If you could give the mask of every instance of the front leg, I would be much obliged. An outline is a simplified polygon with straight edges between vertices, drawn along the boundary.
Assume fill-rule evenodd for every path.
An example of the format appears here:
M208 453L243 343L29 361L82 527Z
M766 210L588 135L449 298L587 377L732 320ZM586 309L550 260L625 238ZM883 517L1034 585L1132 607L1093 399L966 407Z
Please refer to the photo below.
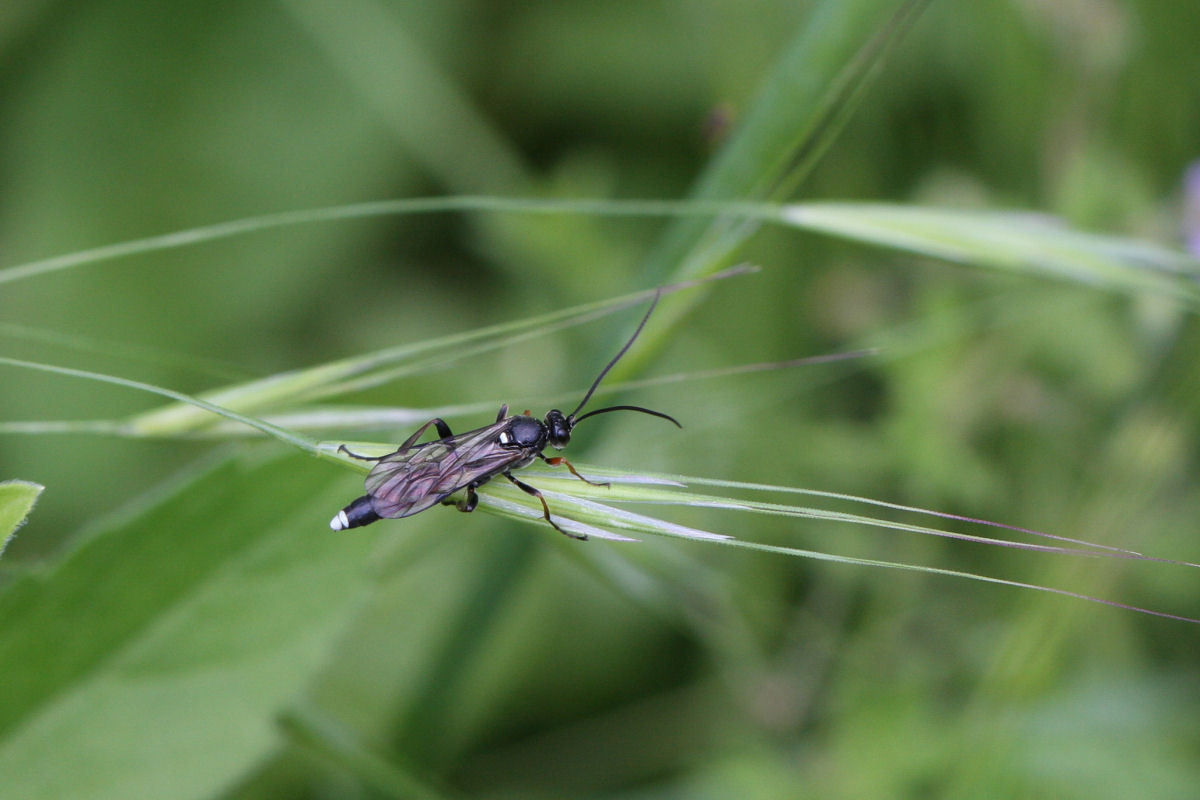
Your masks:
M591 485L601 487L608 487L612 485L607 482L595 482L588 479L581 475L565 457L547 457L541 453L537 453L539 457L548 464L552 466L565 465L571 473L582 481Z

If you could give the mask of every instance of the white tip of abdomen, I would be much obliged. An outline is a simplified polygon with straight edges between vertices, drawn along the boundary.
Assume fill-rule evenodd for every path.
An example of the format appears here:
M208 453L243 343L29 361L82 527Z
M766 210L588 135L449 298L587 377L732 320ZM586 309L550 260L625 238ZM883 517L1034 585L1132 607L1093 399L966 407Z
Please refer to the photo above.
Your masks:
M336 531L347 529L349 526L349 521L344 510L341 510L330 522L330 526L331 530Z

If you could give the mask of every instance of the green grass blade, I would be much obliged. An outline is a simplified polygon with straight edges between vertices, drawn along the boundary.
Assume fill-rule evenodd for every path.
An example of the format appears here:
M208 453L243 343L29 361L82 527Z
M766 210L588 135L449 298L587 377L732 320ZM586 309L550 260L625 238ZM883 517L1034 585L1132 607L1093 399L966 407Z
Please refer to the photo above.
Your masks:
M230 419L259 430L268 435L304 451L318 454L313 442L262 420L246 416L203 399L194 397L169 389L138 381L77 369L0 357L0 365L43 372L116 385L151 393L175 400L206 413Z
M1050 534L1021 527L895 503L849 494L777 485L689 476L667 473L638 473L643 477L667 485L686 486L690 485L711 486L729 489L788 494L797 494L818 498L876 507L912 514L935 517L952 521L1002 529L1015 533L1135 556L1144 557L1136 551ZM607 468L589 467L605 479L614 472Z
M1070 229L1053 217L1028 213L928 208L892 204L819 202L783 205L734 201L574 201L473 197L386 201L283 213L251 218L93 249L0 270L0 283L135 255L202 243L278 227L386 215L472 210L530 214L582 214L612 216L660 216L684 218L703 229L721 216L742 221L771 222L958 263L1047 276L1127 292L1154 291L1195 303L1199 293L1200 261L1178 251L1138 239L1087 233ZM599 309L602 304L585 304L542 317L547 323ZM496 326L495 335L518 332L537 323L529 320L528 325ZM394 349L376 354L381 358L400 356ZM421 349L455 345L448 339Z
M220 360L168 352L152 346L116 341L105 341L92 337L76 336L56 331L4 322L0 322L0 336L17 340L41 343L88 356L112 356L136 363L189 371L205 377L231 381L250 377L234 365Z
M1033 545L808 507L751 501L738 498L696 494L682 489L683 483L659 476L648 476L575 464L584 475L603 477L612 482L610 487L591 486L576 479L535 470L523 473L523 479L540 489L549 502L556 522L569 531L591 535L604 531L603 538L628 539L634 533L681 538L836 563L928 573L1061 595L1170 619L1200 624L1198 619L1140 607L1059 588L959 570L894 561L847 556L802 548L745 541L726 534L682 525L620 508L598 500L716 507L724 509L870 526L1044 553L1149 562L1188 567L1200 565L1152 557L1075 540L1078 548L1050 545ZM539 502L506 483L493 482L481 488L479 509L545 526Z
M893 47L928 3L885 0L823 0L809 14L804 25L782 53L727 143L706 169L689 197L697 201L764 201L803 178L838 132ZM651 274L690 277L710 271L754 230L743 219L680 220L671 227L648 262Z
M261 414L262 421L290 431L371 430L414 428L436 417L448 418L494 413L503 400L493 399L481 401L424 408L339 404L317 405L304 404L294 410ZM594 392L596 398L642 388L708 380L737 375L794 368L847 360L877 354L875 348L774 362L765 362L662 375L640 380L604 383ZM139 438L153 436L144 426L132 426L125 420L60 420L18 421L0 421L0 433L35 435L50 434L84 434ZM234 420L218 420L200 429L192 430L165 431L162 435L171 438L238 438L257 435L262 432ZM577 399L588 389L585 385L550 396L539 396L523 400L521 404L544 409L561 402L563 397Z
M807 203L785 206L780 210L780 221L793 226L961 264L1066 280L1109 290L1132 293L1155 292L1193 304L1200 302L1200 260L1149 242L1075 231L1053 217L1025 213L927 208L889 204L857 203Z
M212 424L215 420L207 412L216 406L237 412L250 413L376 385L402 376L443 366L453 360L502 347L522 338L539 335L568 326L577 325L650 299L659 290L650 289L460 333L385 349L304 369L300 369L226 387L203 395L198 403L184 398L181 403L139 414L127 420L126 425L136 434L155 436L184 433ZM703 282L747 274L757 269L748 265L740 265L697 281L682 281L660 288L665 294L693 287Z
M526 470L523 474L574 501L582 499L712 508L836 522L953 539L961 541L1047 553L1158 562L1181 566L1199 566L1192 563L1148 556L1134 551L1041 532L860 497L798 488L724 481L671 474L635 473L586 465L581 468L589 478L609 482L610 486L595 486L581 482L573 477L542 470ZM929 516L1003 530L1027 537L1049 540L1058 544L1038 544L964 533L859 514L784 503L768 502L736 496L703 494L685 489L692 484L806 495L863 506L882 507L910 514Z
M452 197L411 198L372 201L328 207L293 210L249 217L96 247L11 266L0 270L0 285L8 283L149 253L164 252L289 227L402 215L460 212L481 212L562 215L582 214L613 217L682 216L710 217L725 213L754 214L756 206L737 203L645 200L545 199L464 195Z

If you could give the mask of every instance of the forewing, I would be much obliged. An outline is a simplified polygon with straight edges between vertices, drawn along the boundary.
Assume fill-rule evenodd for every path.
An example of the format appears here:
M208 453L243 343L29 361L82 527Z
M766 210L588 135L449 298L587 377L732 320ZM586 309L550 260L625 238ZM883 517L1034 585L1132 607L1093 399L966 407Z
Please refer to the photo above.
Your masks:
M376 513L385 518L398 518L412 515L431 507L472 482L487 478L519 463L529 456L525 450L500 447L496 438L508 423L502 421L490 426L403 450L381 459L371 470L366 478L365 487Z

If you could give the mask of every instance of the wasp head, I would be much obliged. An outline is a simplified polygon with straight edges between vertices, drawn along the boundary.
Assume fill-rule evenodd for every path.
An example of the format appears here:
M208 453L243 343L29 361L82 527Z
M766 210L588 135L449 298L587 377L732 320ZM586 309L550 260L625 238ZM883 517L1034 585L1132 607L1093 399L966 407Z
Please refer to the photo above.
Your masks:
M569 443L572 430L574 426L573 421L567 417L559 409L553 409L546 414L545 422L548 432L548 443L557 450L561 450Z

